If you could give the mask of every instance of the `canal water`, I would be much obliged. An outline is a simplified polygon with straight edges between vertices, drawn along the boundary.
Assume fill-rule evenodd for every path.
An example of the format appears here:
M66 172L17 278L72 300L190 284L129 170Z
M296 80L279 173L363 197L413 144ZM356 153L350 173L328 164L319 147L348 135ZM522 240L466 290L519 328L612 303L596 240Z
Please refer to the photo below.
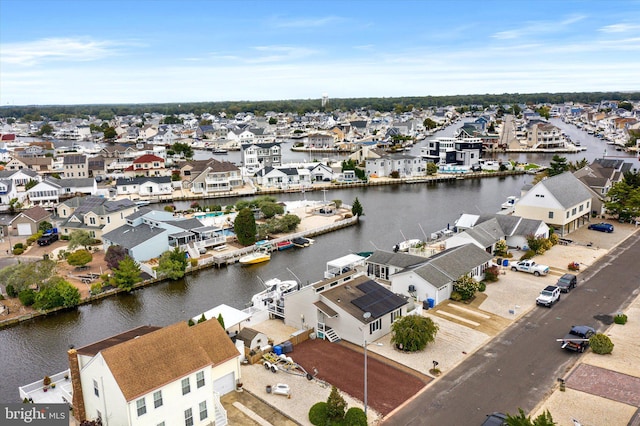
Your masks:
M44 375L50 375L68 367L66 352L72 346L79 347L141 325L154 325L163 326L187 319L222 303L238 308L244 308L254 294L262 289L260 279L265 280L275 277L290 279L293 273L304 283L321 280L326 261L351 253L378 249L391 250L393 245L404 239L418 238L423 239L432 232L451 226L462 213L492 213L498 211L508 195L519 195L521 186L531 182L531 175L476 179L435 184L395 185L299 194L284 194L277 198L282 201L336 199L350 205L357 196L364 208L365 215L358 225L317 237L315 244L307 248L274 253L270 262L247 267L232 265L226 268L205 270L177 281L165 282L128 294L114 296L74 310L37 319L0 331L0 402L18 402L18 386L42 379ZM585 157L590 160L601 155L604 142L559 121L560 126L575 140L580 140L589 150L579 154L565 155L572 161ZM526 160L548 165L552 155L536 155L535 160L528 156ZM451 135L455 129L451 127L436 136ZM220 204L233 204L235 199L215 200ZM579 134L570 134L572 128Z

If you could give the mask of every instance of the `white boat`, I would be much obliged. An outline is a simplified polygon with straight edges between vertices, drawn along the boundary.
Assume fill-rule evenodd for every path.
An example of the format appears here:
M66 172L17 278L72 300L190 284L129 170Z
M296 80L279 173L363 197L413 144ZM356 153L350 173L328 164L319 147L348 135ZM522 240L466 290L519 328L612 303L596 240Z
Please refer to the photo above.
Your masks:
M266 310L277 315L284 315L284 295L296 291L299 287L298 282L294 280L281 280L277 278L273 278L263 283L266 288L252 297L251 301L253 309Z
M501 208L504 209L506 209L513 208L519 199L518 197L514 196L509 196L505 202L501 204Z
M255 251L244 256L240 257L239 262L244 265L248 265L260 263L265 262L270 260L271 255L268 249L264 248L260 248Z
M400 242L393 247L393 251L396 252L400 251L401 252L406 252L411 248L415 247L422 243L423 242L419 239L411 239Z

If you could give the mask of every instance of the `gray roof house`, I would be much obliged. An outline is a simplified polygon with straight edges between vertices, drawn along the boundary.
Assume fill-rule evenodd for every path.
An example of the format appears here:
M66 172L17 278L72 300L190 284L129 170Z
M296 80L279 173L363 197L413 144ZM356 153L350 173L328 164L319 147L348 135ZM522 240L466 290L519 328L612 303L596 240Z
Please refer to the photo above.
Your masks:
M450 298L453 287L453 282L462 276L468 275L479 281L484 277L484 271L490 266L490 262L493 256L482 249L473 244L467 244L448 249L429 258L426 258L423 264L410 267L391 276L391 289L395 293L411 297L418 301L432 299L435 305Z

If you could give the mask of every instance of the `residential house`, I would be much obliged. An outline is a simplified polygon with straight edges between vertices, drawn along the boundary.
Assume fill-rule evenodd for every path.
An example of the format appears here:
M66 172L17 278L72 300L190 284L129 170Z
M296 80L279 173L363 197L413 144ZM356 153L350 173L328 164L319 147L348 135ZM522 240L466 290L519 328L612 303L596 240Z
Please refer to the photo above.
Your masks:
M472 243L481 248L493 253L495 246L496 238L505 240L508 247L523 247L527 245L527 237L532 235L544 238L548 238L550 232L550 228L544 221L524 218L514 215L497 214L491 215L482 215L462 214L455 224L456 233L450 238L444 241L445 247L449 248L469 243ZM474 228L476 232L467 233L467 231Z
M261 168L268 167L276 167L281 165L281 148L279 143L264 143L260 144L252 144L242 145L242 162L248 173L254 173Z
M99 178L104 178L107 173L107 159L101 155L96 156L88 158L88 168L90 177Z
M387 154L379 158L373 158L367 159L365 168L367 176L390 177L395 173L401 178L420 176L426 174L426 161L421 158L406 154Z
M332 180L334 176L333 170L328 166L322 163L316 163L318 164L308 166L310 177L310 182L327 182Z
M29 182L33 180L39 182L43 179L39 174L27 168L22 169L14 170L0 170L0 180L10 180L15 188L17 195L18 200L21 202L27 197L24 191L24 186Z
M542 180L525 193L515 205L514 214L529 219L542 220L557 231L561 236L571 232L589 222L592 205L592 191L570 172L564 173Z
M39 231L39 227L41 223L46 221L51 223L52 213L39 206L37 206L23 211L11 220L10 225L13 230L13 235L24 236L30 236L35 234Z
M184 189L190 189L193 193L205 195L231 191L238 188L242 187L244 183L241 174L240 169L231 162L212 160L190 161L181 166L180 173L183 178L182 184Z
M20 160L26 167L42 175L49 174L54 172L53 167L53 157L42 157L24 157Z
M256 183L266 189L271 188L285 189L298 188L307 188L311 187L311 177L310 172L307 168L280 167L276 168L270 167L266 167L259 170L254 176Z
M407 315L408 303L405 298L395 294L371 279L354 271L350 271L302 288L300 291L284 294L285 324L301 329L315 326L317 337L333 341L342 339L360 346L366 342L372 342L389 333L393 322L403 316Z
M623 180L625 172L631 170L632 164L624 162L623 160L609 159L596 159L593 163L574 172L574 175L592 191L593 195L592 209L592 214L600 215L605 213L605 203L608 192L614 184Z
M335 147L335 141L334 136L330 134L318 133L310 133L303 139L303 143L305 148L330 149Z
M138 195L144 197L154 197L171 196L173 192L171 177L167 176L162 176L156 177L117 178L115 185L117 195Z
M394 293L411 297L418 301L425 301L431 298L435 305L450 298L453 288L453 282L465 275L469 275L477 281L484 279L484 271L490 266L490 262L493 256L472 243L448 249L424 260L419 266L409 267L391 276L391 289ZM411 256L402 253L396 255Z
M8 211L10 206L11 200L15 199L19 199L17 190L12 180L8 179L4 179L0 178L0 212L4 212ZM0 174L2 173L0 170Z
M162 158L152 154L145 154L133 160L132 165L124 169L125 176L130 177L147 176L145 177L156 176L171 176L172 172L171 169L165 169L165 160Z
M556 148L561 148L565 146L566 141L559 128L547 122L533 121L527 126L527 145L533 149Z
M101 239L104 234L126 223L125 218L136 211L138 207L133 201L126 199L111 201L104 198L92 196L75 197L60 203L56 208L56 214L60 223L58 227L63 235L67 235L76 230L81 230L87 232L94 238Z
M68 154L63 157L63 178L85 178L89 177L89 171L87 157L81 154Z
M196 425L227 424L226 414L220 403L219 397L236 389L236 385L241 382L240 353L216 319L189 326L183 321L163 328L143 326L77 349L69 349L68 355L73 391L73 414L77 421L101 419L102 424L123 426Z
M447 137L442 137L428 140L425 147L421 148L421 157L428 162L432 162L443 165L451 165L470 166L476 163L480 160L482 151L482 140L479 138L463 138L463 139Z

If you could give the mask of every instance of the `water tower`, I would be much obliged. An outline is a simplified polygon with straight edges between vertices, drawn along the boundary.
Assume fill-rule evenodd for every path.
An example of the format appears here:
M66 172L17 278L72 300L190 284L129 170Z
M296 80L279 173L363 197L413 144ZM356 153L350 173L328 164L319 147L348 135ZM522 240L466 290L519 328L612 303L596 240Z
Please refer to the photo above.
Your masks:
M328 102L328 95L327 93L323 93L322 98L322 107L325 108Z

